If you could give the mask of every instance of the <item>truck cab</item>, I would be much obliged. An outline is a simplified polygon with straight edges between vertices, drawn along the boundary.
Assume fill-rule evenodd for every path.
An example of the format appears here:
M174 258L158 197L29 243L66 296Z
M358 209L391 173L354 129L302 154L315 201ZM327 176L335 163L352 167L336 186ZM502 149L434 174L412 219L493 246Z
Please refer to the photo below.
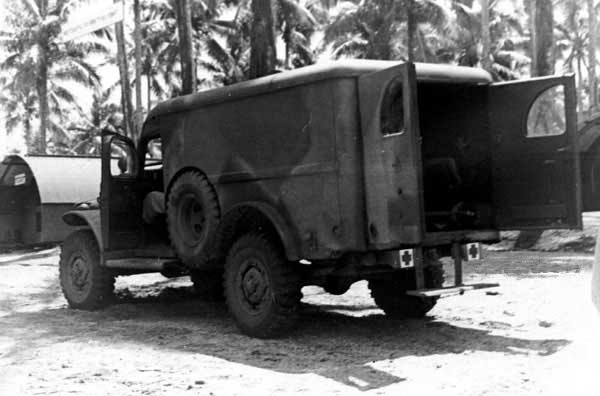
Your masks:
M149 112L138 144L116 134L103 135L102 183L99 211L71 211L64 216L69 224L89 227L65 242L61 271L67 291L86 264L111 280L117 274L178 269L191 275L197 288L223 294L236 324L247 335L268 337L283 333L293 325L302 285L318 285L335 294L342 294L357 280L367 279L375 302L390 316L417 317L427 314L440 296L495 285L489 284L465 285L462 281L462 259L480 256L480 242L496 242L502 229L581 228L581 205L575 107L575 90L572 76L541 78L495 84L484 70L455 66L362 60L317 65L165 101ZM83 300L68 299L72 306L95 308L104 304L113 284L108 280L96 293L82 292ZM439 257L452 256L455 264L455 285L445 285ZM96 253L86 256L78 246L95 245ZM89 258L75 265L72 256Z

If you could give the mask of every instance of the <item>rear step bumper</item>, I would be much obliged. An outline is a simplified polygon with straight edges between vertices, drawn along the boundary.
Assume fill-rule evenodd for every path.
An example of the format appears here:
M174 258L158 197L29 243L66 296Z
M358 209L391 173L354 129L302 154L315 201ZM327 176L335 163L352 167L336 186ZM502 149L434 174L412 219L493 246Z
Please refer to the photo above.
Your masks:
M488 288L497 287L500 285L497 283L479 283L473 284L447 287L432 289L410 290L405 293L408 295L419 297L437 297L442 296L461 295L468 291L481 289Z

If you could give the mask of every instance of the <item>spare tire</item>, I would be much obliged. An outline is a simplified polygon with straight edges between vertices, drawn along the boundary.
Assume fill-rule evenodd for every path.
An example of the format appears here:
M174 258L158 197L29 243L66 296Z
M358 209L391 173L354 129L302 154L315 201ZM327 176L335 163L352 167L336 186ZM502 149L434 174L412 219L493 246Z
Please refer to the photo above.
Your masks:
M169 235L173 248L180 259L188 266L192 268L199 268L208 261L208 248L213 245L211 242L215 236L220 218L220 211L216 192L205 175L195 169L183 173L174 181L168 194L166 209Z

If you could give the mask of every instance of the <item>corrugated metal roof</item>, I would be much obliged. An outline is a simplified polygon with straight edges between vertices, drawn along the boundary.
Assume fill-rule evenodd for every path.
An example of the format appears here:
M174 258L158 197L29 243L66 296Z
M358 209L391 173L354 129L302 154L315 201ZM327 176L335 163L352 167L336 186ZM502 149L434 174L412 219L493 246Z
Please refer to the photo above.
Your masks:
M96 199L100 194L101 171L101 158L93 157L42 156L25 156L9 155L2 161L6 164L7 162L16 163L22 161L26 162L32 173L38 187L41 203L74 203Z

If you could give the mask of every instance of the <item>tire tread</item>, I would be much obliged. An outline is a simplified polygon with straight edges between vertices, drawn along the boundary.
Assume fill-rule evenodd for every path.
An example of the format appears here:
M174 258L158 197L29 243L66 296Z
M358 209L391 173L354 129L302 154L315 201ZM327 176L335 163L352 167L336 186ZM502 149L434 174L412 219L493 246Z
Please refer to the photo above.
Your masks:
M260 338L270 338L279 336L287 332L293 326L297 319L298 306L302 296L299 275L292 263L288 262L278 244L262 233L249 233L239 238L233 245L227 257L225 268L224 287L227 306L237 325L245 334ZM260 326L253 327L244 322L236 313L234 308L237 303L230 294L228 289L230 285L228 279L235 279L235 258L242 250L249 249L259 249L265 256L272 274L273 308Z
M59 262L59 277L62 291L70 307L78 309L89 310L94 310L99 309L107 305L112 301L114 290L115 277L112 271L100 265L100 254L98 245L95 236L91 230L79 230L69 235L62 244ZM90 291L87 297L81 302L74 301L69 294L68 289L65 284L66 275L64 271L66 271L70 255L77 250L81 250L86 253L91 260L91 267L92 283Z

